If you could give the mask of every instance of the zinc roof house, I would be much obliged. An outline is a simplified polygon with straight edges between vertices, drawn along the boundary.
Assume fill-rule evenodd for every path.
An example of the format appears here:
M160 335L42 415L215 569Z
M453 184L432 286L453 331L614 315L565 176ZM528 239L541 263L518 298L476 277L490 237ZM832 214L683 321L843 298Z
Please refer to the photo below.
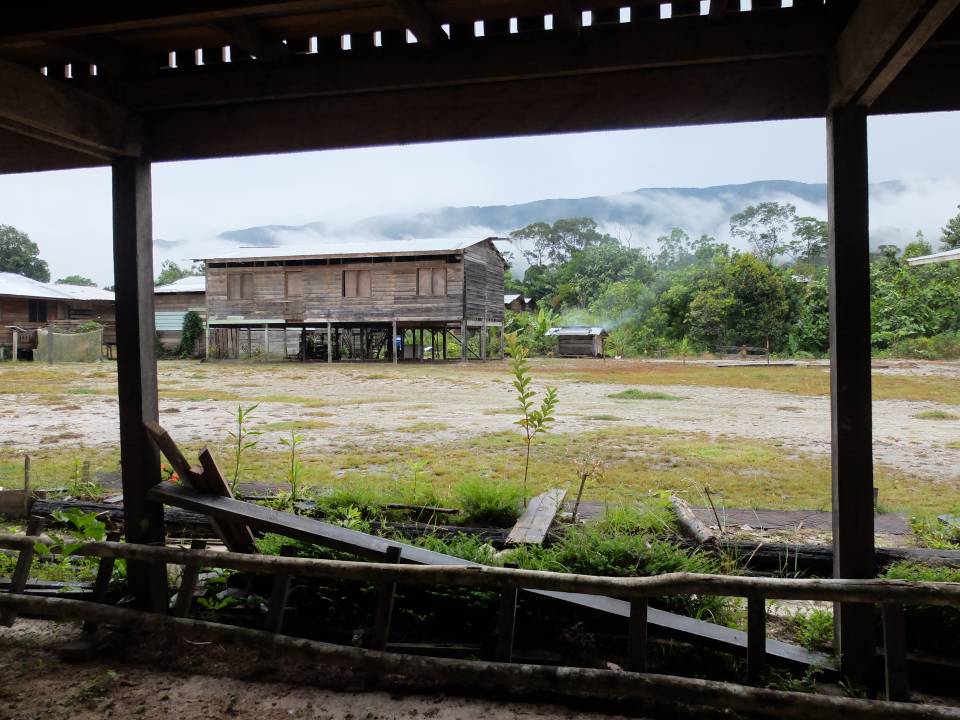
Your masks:
M450 340L456 345L458 357L485 359L491 349L487 331L494 329L499 337L504 315L503 295L505 262L493 239L438 239L359 242L336 242L278 248L248 248L206 259L206 300L211 352L220 357L284 354L304 360L447 359L451 354Z
M184 317L188 311L195 311L205 318L206 314L206 278L202 275L184 277L171 283L154 287L154 309L156 333L161 346L166 350L172 350L179 346L181 337Z
M935 264L953 261L960 261L960 247L928 255L909 258L906 262L912 266L916 266L928 264Z
M110 345L115 342L114 321L114 296L112 292L95 287L40 282L15 273L0 272L0 346L9 347L11 357L36 348L36 330L52 325L55 329L66 330L94 320L104 326L104 343Z
M603 327L576 327L555 327L547 330L546 335L550 337L556 337L558 341L557 357L604 357L604 339L609 335Z

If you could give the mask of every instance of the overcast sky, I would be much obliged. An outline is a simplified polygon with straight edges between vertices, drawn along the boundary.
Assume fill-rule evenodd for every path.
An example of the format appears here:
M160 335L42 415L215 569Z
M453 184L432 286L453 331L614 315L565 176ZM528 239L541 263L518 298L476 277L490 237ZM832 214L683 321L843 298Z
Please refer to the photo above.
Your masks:
M772 179L824 182L826 178L824 121L793 121L492 140L154 165L154 237L177 240L211 237L222 231L264 224L301 224L314 221L348 222L374 215L421 211L449 205L514 204L538 199L612 194L647 187L697 187ZM109 170L102 169L0 176L0 224L12 224L36 240L55 278L74 273L89 276L100 284L112 284ZM935 229L945 222L960 200L960 113L875 118L870 120L870 181L902 180L916 189L897 209L899 225Z

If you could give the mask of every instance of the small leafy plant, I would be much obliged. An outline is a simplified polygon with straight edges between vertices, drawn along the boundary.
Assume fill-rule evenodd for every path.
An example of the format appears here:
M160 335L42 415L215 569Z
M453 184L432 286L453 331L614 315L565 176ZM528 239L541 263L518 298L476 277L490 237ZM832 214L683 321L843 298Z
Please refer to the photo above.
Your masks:
M603 474L603 460L595 457L590 459L582 458L575 458L574 463L579 482L578 490L572 513L572 520L576 522L579 508L585 486L588 480L593 479L602 480Z
M241 469L241 459L244 451L256 447L258 441L249 439L261 435L260 431L249 429L249 421L253 413L260 404L256 403L245 408L239 404L234 416L236 421L236 432L229 431L230 436L234 441L234 470L231 482L231 491L235 493L239 484Z
M548 430L549 426L554 420L554 414L558 401L556 387L548 387L539 408L535 408L533 400L537 393L531 389L532 381L527 360L528 350L520 345L515 334L511 334L507 340L511 359L510 363L513 380L512 384L516 392L522 415L515 423L524 430L525 452L523 482L523 503L525 507L528 495L528 480L531 445L535 436Z
M50 545L38 541L34 545L34 550L37 556L50 558L55 554L60 555L59 565L63 570L67 570L72 557L78 549L88 542L95 541L103 541L107 535L106 525L92 512L86 513L76 508L65 510L56 510L51 513L52 519L69 526L76 537L71 539L54 533L47 533L54 542Z
M300 487L303 471L303 467L302 462L298 459L297 454L298 447L303 443L304 436L291 430L289 438L281 438L280 443L289 448L288 482L290 490L289 502L292 504L297 502L300 498Z

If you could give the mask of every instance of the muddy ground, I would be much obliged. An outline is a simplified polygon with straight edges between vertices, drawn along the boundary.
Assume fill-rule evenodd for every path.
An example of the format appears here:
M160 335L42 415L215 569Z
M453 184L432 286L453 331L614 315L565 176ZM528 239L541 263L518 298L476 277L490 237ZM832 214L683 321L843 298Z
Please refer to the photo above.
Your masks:
M292 421L322 428L306 434L306 448L320 450L434 443L514 429L513 398L506 363L425 365L285 365L173 363L160 362L161 421L178 441L225 442L238 402L261 401L256 421L267 428L260 447L279 446L280 439L289 435L289 428L270 430L269 424ZM551 373L549 381L557 386L561 400L556 423L557 432L573 433L610 427L609 417L617 419L617 428L633 425L782 442L788 448L822 454L830 453L829 398L731 387L618 384L614 382L587 382ZM24 450L40 447L114 447L119 443L114 371L91 368L59 396L31 394L28 384L0 410L0 444ZM960 479L960 421L916 417L929 411L960 412L955 406L931 401L879 400L874 402L874 446L876 463L942 480ZM874 372L898 376L950 378L960 383L960 363L890 363ZM617 400L608 396L628 388L646 389L675 395L682 400ZM552 371L568 362L572 370L578 361L547 360Z
M79 624L20 619L13 629L0 628L0 720L40 720L70 718L74 720L129 719L157 720L249 718L255 720L308 718L319 720L503 720L510 718L554 718L566 720L617 720L624 716L604 710L575 709L547 703L514 702L436 694L401 694L363 690L356 678L340 677L328 670L260 655L255 652L204 643L136 638L135 643L116 637L93 658L67 664L57 650L80 635Z

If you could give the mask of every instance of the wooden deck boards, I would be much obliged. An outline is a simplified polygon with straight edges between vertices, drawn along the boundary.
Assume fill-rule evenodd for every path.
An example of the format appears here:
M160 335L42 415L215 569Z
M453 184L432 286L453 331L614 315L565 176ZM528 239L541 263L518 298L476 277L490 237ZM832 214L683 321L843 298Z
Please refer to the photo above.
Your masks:
M506 540L506 545L533 544L537 545L542 544L557 513L562 505L567 490L554 488L536 496L529 501L523 513L510 532Z

